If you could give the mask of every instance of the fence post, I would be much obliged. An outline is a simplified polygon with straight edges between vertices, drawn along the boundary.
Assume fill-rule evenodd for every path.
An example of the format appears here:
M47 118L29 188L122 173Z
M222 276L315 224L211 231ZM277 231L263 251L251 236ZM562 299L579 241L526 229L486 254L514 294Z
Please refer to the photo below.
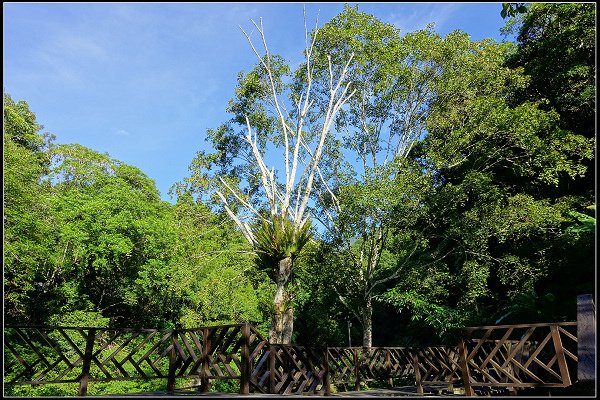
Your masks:
M326 346L324 352L325 350L324 357L324 374L323 381L325 388L325 395L327 396L331 394L330 389L330 376L329 359L329 355L328 346Z
M240 394L245 395L249 394L251 367L251 362L249 349L250 335L250 326L246 323L242 325L242 334L241 353L240 390Z
M458 347L461 372L463 380L465 393L466 396L473 396L474 392L470 380L470 376L467 357L468 357L466 342L466 340L463 336L460 340Z
M177 330L173 330L171 333L171 348L169 352L169 365L167 381L167 393L173 394L175 389L176 363L176 354L175 343L177 334Z
M593 298L591 294L577 295L577 339L578 343L577 354L578 358L577 377L579 382L595 382L596 365L595 360L596 356L595 339L596 334L595 315L595 306Z
M87 392L87 387L89 379L89 373L90 371L93 352L93 348L95 340L95 329L89 329L86 341L86 345L83 360L82 369L82 373L79 386L78 393L79 396L86 396Z
M421 374L418 356L418 349L415 349L415 351L413 354L413 366L415 375L416 389L418 395L422 396L424 393Z
M353 350L352 348L355 370L355 391L360 391L360 370L358 353L358 349L354 348Z
M274 346L271 344L269 344L269 394L275 394L275 361Z
M209 391L210 383L207 377L209 374L209 357L211 350L211 343L209 339L210 331L208 328L202 329L203 335L203 344L201 376L199 392L205 393Z

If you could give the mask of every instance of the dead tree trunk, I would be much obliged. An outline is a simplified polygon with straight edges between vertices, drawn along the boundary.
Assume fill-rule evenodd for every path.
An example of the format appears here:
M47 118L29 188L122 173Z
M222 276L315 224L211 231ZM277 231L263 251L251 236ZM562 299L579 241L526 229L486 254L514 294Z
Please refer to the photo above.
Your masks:
M275 280L276 281L277 289L274 299L274 310L272 316L272 322L269 334L269 339L270 343L279 344L290 344L293 331L293 308L287 286L291 273L293 264L291 256L279 261L277 268Z

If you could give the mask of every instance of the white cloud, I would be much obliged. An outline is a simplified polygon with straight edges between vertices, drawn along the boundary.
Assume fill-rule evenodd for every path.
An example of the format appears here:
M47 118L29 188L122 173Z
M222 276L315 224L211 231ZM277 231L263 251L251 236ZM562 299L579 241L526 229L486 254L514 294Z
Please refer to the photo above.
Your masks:
M406 12L398 12L390 14L387 18L388 21L400 28L402 34L425 28L430 23L434 23L436 30L443 30L444 26L453 16L460 7L460 4L441 4L427 4L411 5L410 10L407 6Z
M90 69L98 66L105 65L111 58L109 44L96 34L66 27L59 27L47 33L46 37L29 50L30 66L36 66L38 78L59 84L80 86L89 83L89 73ZM23 55L27 58L27 50L25 50Z
M115 134L121 136L129 136L130 134L131 133L123 129L119 129L115 131Z

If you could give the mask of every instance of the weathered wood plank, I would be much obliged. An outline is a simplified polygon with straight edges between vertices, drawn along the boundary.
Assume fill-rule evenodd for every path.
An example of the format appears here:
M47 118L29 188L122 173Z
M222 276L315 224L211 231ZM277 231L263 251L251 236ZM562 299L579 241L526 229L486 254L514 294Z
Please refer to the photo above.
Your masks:
M569 372L567 366L566 360L560 334L556 325L553 325L549 328L551 329L556 356L558 361L561 378L563 385L567 386L571 385L571 381Z
M594 301L591 294L587 294L577 296L577 339L578 343L577 354L578 358L577 377L579 382L591 382L595 381L596 369L596 355L595 338L596 334L595 307Z

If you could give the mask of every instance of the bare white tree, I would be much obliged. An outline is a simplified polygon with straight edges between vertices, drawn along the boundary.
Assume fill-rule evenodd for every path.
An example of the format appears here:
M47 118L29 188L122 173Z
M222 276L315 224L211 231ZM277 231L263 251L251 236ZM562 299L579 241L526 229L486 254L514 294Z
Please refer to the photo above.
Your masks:
M270 103L277 118L278 136L282 143L283 159L285 174L283 183L276 172L279 168L273 165L267 165L267 158L259 145L257 135L247 116L245 142L251 151L252 161L258 168L259 178L268 206L269 214L265 213L244 194L241 188L220 177L221 188L216 192L229 216L239 228L247 240L257 252L267 253L274 264L272 278L276 284L270 342L275 343L290 343L293 327L293 309L287 288L295 257L307 239L311 216L309 203L316 179L322 179L319 167L327 137L339 111L355 92L350 89L351 82L347 81L347 72L353 57L352 53L338 75L334 77L333 66L329 57L329 92L327 106L318 120L317 130L312 119L310 132L306 127L309 114L314 113L312 88L313 78L312 51L318 32L318 26L309 34L306 25L306 12L304 22L306 45L303 90L295 96L294 113L286 111L285 102L278 93L272 58L268 48L261 18L258 24L252 21L254 27L260 35L264 49L264 56L259 52L247 32L242 30L262 66L266 72L270 95ZM261 221L262 230L256 228L256 221Z

